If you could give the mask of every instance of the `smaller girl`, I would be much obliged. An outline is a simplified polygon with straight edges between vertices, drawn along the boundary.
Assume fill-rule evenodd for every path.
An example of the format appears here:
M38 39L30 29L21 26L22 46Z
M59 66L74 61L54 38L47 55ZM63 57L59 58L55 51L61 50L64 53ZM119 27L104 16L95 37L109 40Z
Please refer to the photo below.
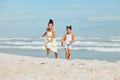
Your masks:
M72 32L72 26L66 26L66 35L65 33L62 39L61 44L62 45L64 45L66 54L65 57L65 58L69 60L70 58L72 46L72 44L75 40L75 37L73 33Z

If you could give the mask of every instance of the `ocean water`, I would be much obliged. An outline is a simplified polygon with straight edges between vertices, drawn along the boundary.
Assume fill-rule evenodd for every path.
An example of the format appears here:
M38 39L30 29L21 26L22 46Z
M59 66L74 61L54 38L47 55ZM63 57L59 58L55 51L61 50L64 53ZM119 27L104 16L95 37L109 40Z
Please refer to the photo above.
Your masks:
M120 36L113 36L109 37L76 37L76 41L73 44L72 52L71 57L71 59L76 59L93 60L97 60L114 61L119 61L120 59ZM34 37L0 37L0 52L11 54L27 56L37 57L41 57L44 58L46 54L46 51L42 50L42 46L45 40L44 38ZM61 37L57 37L56 40L57 38L57 43L59 55L59 59L60 58L64 59L65 54L64 49L61 45L60 43L61 39ZM51 52L50 57L53 58L54 58L54 54L55 53Z

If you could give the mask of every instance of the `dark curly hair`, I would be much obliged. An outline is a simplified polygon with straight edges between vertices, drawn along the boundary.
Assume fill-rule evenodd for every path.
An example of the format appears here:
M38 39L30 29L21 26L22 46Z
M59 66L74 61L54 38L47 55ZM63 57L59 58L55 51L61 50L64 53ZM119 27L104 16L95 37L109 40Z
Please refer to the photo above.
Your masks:
M50 19L48 23L48 26L50 24L54 25L54 23L52 19Z
M66 26L66 29L68 29L72 30L72 26L70 25L71 26Z

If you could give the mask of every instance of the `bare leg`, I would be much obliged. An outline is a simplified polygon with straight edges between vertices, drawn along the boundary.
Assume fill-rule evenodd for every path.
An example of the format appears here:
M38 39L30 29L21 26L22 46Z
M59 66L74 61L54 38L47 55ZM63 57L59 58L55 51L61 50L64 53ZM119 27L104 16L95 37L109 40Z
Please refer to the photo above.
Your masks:
M48 47L47 50L46 58L49 58L50 50Z
M68 61L70 59L71 51L71 49L68 49Z
M58 54L59 53L55 52L55 58L58 58Z
M65 53L66 51L65 58L68 59L68 50L69 49L65 48Z

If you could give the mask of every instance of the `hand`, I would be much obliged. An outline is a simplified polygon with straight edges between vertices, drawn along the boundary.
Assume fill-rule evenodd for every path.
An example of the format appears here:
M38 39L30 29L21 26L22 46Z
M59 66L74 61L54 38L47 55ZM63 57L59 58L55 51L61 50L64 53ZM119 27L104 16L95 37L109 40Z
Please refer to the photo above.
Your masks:
M45 35L40 36L42 37L46 37L46 33Z
M47 34L43 36L45 37L50 37L47 35Z
M43 35L39 37L44 37L44 35Z
M62 47L64 44L64 42L61 42Z
M72 39L70 42L71 43L73 43Z

